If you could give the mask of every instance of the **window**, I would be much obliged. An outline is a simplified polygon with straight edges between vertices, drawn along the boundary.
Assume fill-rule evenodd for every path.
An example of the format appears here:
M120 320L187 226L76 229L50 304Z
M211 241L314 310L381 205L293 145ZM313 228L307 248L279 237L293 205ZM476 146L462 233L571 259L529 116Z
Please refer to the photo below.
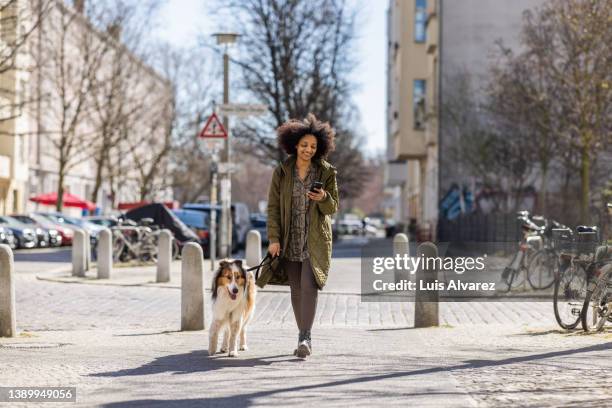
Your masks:
M414 41L418 43L424 43L426 40L426 31L427 9L427 5L426 0L415 0L415 13L414 36Z
M414 128L420 130L424 129L425 125L425 107L426 85L426 81L421 79L413 80L413 106Z

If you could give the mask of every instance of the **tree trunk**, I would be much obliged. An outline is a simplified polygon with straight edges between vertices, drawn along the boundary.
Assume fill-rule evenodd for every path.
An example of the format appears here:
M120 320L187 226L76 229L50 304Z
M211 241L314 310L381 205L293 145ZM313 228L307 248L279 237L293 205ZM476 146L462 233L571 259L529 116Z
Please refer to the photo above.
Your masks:
M538 208L539 206L540 215L547 216L547 184L548 164L542 164L542 177L538 200L539 202Z
M57 192L56 210L57 212L61 212L63 208L63 204L64 184L64 166L60 165L58 181Z
M102 148L100 154L96 163L97 164L95 182L91 198L92 203L97 203L97 199L98 193L102 183L102 175L105 164L105 158L106 156L104 147Z
M582 148L581 167L581 194L580 215L581 223L588 224L590 219L589 214L589 209L590 181L590 161L588 145L584 145Z

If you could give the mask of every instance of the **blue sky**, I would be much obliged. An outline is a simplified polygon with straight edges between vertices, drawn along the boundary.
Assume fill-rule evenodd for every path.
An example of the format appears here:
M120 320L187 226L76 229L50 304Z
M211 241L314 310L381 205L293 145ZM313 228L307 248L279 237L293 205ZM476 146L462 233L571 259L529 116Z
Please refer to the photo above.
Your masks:
M367 144L364 150L369 154L384 150L386 145L385 104L386 81L385 77L386 43L386 2L380 1L373 2L361 1L360 19L357 28L358 39L356 45L356 57L358 65L354 72L353 78L358 88L354 95L354 102L359 110ZM223 25L214 20L206 10L213 3L209 0L168 0L160 11L159 26L155 28L160 37L174 44L186 46L195 43L199 34L210 34L218 30L224 29Z

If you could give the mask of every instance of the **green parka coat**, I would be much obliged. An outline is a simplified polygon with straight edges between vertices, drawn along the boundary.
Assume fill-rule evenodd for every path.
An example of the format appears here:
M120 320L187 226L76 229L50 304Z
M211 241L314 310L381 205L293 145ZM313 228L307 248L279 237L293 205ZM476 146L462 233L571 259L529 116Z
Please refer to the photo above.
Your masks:
M321 181L324 189L327 193L325 198L318 202L312 201L308 212L309 220L307 243L311 266L319 289L323 288L326 283L330 266L332 251L332 238L331 215L337 212L339 203L336 177L337 169L325 160L321 159L312 163L317 166L316 180ZM278 165L273 174L268 196L267 221L267 232L270 243L281 243L281 260L288 245L291 218L291 208L293 185L292 170L296 162L296 155L291 155L283 163ZM282 269L283 262L275 263L276 268L263 266L260 276L256 283L261 289L267 284L288 285L288 278L286 272Z

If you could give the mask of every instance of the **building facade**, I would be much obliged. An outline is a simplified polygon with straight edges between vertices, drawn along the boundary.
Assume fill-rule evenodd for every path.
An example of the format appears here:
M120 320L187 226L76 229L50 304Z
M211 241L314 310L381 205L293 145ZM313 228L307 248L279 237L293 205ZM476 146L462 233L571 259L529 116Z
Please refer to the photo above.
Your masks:
M85 0L77 0L71 5L62 1L36 0L15 0L16 25L11 28L3 27L2 38L18 37L28 33L27 40L18 50L15 68L0 74L3 89L11 90L4 95L15 109L10 120L0 120L0 214L38 210L52 210L28 201L31 196L57 191L61 179L65 191L96 203L104 213L121 201L139 201L143 174L138 166L155 159L155 144L164 139L171 121L172 86L168 81L129 52L121 42L119 26L103 30L93 26L84 13ZM112 148L106 150L106 163L96 199L92 201L97 172L99 152L107 141L112 139ZM172 190L153 179L148 181L152 185L149 199L172 200ZM121 67L121 78L130 84L116 85L117 67ZM112 94L115 99L112 103L102 104ZM156 165L163 168L169 165L164 159ZM112 112L113 106L122 106L120 111ZM3 43L4 49L10 49L10 44ZM66 212L80 213L77 208ZM104 138L111 130L113 137ZM127 111L133 114L129 121Z
M544 0L493 1L489 0L390 0L388 12L388 30L387 151L386 187L395 191L400 203L395 218L403 223L415 222L429 225L434 234L439 214L439 202L453 185L465 185L471 181L464 171L453 161L452 146L457 142L443 120L442 109L449 103L463 75L467 73L471 79L470 89L477 99L488 79L487 71L498 39L511 48L518 47L523 11L540 5Z

